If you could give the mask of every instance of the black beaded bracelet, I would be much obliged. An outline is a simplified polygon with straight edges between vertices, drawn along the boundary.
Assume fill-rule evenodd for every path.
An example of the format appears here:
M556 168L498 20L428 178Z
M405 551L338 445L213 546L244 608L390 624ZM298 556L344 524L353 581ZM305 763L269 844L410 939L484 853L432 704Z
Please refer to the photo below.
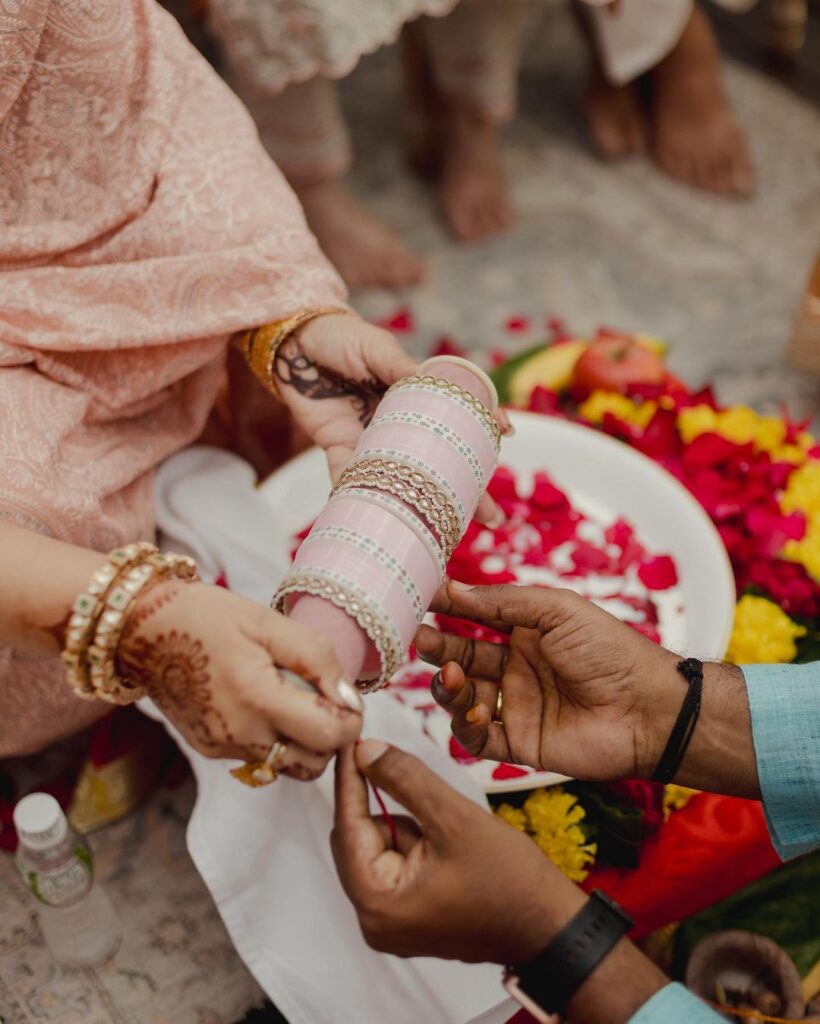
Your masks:
M703 663L696 658L688 658L678 662L677 669L689 686L679 714L652 778L653 781L667 784L674 778L686 753L699 718L701 704L703 677Z

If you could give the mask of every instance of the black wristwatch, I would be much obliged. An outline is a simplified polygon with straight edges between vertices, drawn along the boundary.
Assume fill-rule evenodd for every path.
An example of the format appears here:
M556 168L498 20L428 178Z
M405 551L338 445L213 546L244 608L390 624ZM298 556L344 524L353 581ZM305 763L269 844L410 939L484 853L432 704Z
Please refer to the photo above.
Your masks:
M593 890L586 904L555 937L543 952L528 964L507 968L504 977L504 987L538 1022L548 1022L552 1014L563 1014L571 997L623 935L631 929L633 922L619 905L600 890Z

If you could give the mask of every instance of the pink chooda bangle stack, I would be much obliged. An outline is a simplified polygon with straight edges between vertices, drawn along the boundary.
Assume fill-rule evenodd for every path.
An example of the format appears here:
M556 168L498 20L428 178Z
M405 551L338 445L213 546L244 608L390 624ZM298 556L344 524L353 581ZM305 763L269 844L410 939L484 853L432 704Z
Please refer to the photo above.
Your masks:
M417 375L401 380L388 391L359 441L353 456L274 597L274 606L330 637L345 671L364 691L381 687L397 669L444 575L446 562L467 526L497 462L500 437L493 415L498 403L495 387L483 371L462 359L438 356L425 362Z

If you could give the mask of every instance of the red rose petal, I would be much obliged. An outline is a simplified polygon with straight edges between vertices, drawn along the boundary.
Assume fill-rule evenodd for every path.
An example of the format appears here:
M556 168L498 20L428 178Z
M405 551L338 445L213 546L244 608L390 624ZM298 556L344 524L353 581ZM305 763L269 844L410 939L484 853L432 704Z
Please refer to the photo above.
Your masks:
M504 499L516 499L518 496L516 486L516 479L512 470L505 466L499 466L496 470L491 479L487 489L490 494L496 501L500 501Z
M413 315L410 309L406 307L400 307L396 312L386 319L378 322L377 325L396 333L405 333L415 331L415 323Z
M564 320L558 317L549 317L546 322L547 329L550 333L553 344L559 344L572 339L572 335L567 329Z
M632 622L627 624L637 632L656 643L660 645L661 641L659 632L656 626L648 623Z
M508 780L523 777L530 774L529 769L524 769L518 766L502 763L495 768L492 773L492 778L498 781Z
M555 486L547 474L543 472L535 472L533 479L533 490L530 500L532 504L541 509L548 510L566 510L570 509L570 503L565 493Z
M463 764L469 764L476 763L477 759L474 757L459 744L455 737L451 737L449 743L450 756L455 760Z
M463 357L467 357L467 350L449 337L443 336L437 340L430 353L430 357L437 356L449 355Z
M638 569L638 576L642 583L650 590L666 590L677 584L678 578L676 567L672 558L667 555L662 555L650 559L641 564Z
M610 557L606 552L590 543L581 541L570 555L571 560L578 573L585 575L592 571L609 569L610 563Z
M557 393L540 385L536 385L530 394L527 406L528 411L546 415L557 414L560 410L560 399Z
M505 329L511 333L519 333L528 331L530 327L530 320L526 316L520 315L518 316L512 316L508 318L505 324Z
M634 531L631 525L621 518L610 525L606 530L604 536L607 543L616 545L623 549L634 535Z
M393 681L392 685L399 688L411 690L424 689L429 689L431 685L434 673L430 671L421 671L401 676L397 679Z

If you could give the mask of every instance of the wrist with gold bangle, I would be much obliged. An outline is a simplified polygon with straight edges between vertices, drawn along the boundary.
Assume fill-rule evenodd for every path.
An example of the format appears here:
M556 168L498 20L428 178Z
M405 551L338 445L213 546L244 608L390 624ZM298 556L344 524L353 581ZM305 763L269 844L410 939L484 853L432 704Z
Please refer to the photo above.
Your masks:
M281 393L275 375L275 362L277 354L284 343L300 328L312 320L322 316L349 313L347 309L340 307L319 307L300 311L282 319L245 332L238 337L236 344L254 375L275 396L281 398Z
M131 703L143 696L143 689L118 675L115 665L117 649L123 630L138 599L149 586L171 577L187 581L199 579L196 566L192 559L185 556L162 554L152 545L140 542L112 551L106 564L96 571L87 587L75 600L66 633L65 647L61 656L68 683L79 697L86 699L100 699L117 704Z

